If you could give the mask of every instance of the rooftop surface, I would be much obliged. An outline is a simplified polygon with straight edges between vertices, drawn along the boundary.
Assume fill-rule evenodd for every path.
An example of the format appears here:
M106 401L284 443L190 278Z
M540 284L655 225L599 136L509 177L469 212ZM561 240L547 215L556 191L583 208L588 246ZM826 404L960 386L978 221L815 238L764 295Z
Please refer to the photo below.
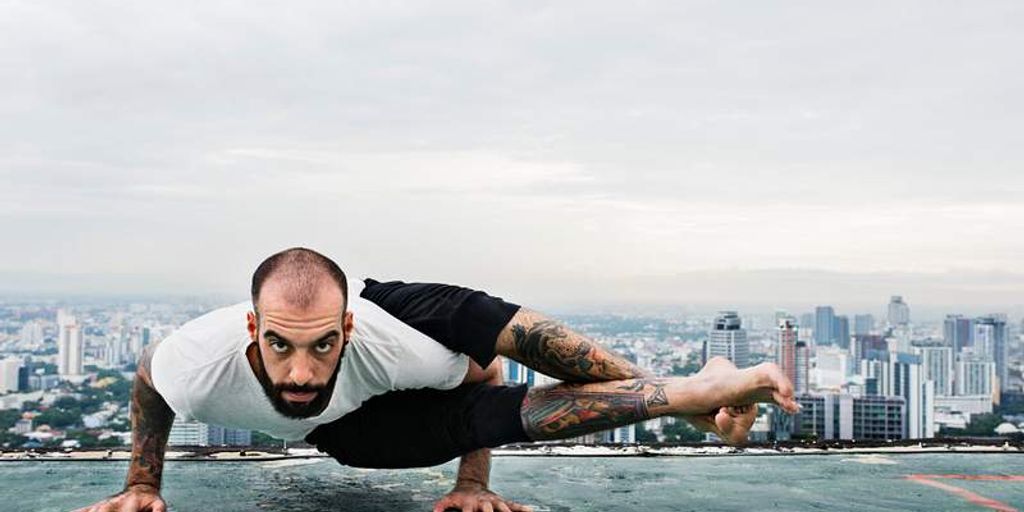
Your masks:
M758 457L734 456L672 457L496 457L492 477L493 488L508 497L534 506L537 511L549 511L824 510L845 511L938 510L960 511L1015 510L1024 506L1024 457L1019 454L843 454ZM424 511L452 485L456 464L410 470L365 470L341 466L329 458L247 462L167 462L164 496L174 511L215 510L222 512L262 510L315 511ZM3 510L64 511L88 504L117 491L124 477L127 462L15 461L0 463L0 493L4 498Z

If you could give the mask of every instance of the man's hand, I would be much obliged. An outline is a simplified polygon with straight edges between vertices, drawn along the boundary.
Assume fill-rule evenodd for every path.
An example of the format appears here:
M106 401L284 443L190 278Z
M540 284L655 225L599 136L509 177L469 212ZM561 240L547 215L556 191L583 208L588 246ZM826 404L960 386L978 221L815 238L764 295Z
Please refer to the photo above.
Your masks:
M473 483L458 483L453 490L443 497L435 504L433 512L443 512L450 509L454 509L464 512L533 512L531 507L506 500L488 489L485 486Z
M166 512L166 505L159 494L159 490L152 486L144 484L137 484L130 487L121 493L106 499L91 506L79 509L74 512Z

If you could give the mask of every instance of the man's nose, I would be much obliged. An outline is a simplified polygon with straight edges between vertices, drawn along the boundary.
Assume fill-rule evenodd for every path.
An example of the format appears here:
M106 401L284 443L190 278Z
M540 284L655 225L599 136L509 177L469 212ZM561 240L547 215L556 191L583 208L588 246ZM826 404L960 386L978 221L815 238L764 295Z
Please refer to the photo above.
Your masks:
M296 354L293 363L292 363L289 377L292 382L297 385L304 385L310 382L313 378L312 362L308 356L301 354Z

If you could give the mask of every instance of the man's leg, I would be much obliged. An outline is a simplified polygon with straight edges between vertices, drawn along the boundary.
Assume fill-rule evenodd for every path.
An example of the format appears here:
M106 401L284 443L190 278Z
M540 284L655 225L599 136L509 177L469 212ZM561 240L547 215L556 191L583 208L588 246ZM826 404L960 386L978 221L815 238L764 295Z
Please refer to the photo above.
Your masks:
M608 386L581 386L561 385L531 390L524 412L524 424L533 439L556 439L578 435L580 429L589 431L587 418L607 422L607 428L635 422L665 414L681 416L702 431L713 432L732 444L742 443L757 414L756 402L777 402L790 412L795 411L791 385L774 364L762 365L740 372L726 359L714 359L690 382L670 378L652 379L649 373L592 340L535 311L521 307L499 334L496 344L497 353L518 361L541 372L574 384L608 382ZM666 398L675 396L686 412L673 412ZM742 382L762 386L756 393L737 385ZM576 394L586 395L586 399L575 400Z

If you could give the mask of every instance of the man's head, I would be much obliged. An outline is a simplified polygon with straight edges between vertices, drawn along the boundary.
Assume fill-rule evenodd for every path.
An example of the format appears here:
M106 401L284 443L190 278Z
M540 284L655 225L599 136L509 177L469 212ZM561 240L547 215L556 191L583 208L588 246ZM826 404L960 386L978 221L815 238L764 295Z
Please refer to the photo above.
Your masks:
M302 418L319 414L329 403L343 350L353 328L352 313L347 311L347 278L338 265L328 258L310 249L292 248L273 255L261 263L254 273L251 287L253 310L248 316L248 332L256 347L255 372L276 410L289 417Z

